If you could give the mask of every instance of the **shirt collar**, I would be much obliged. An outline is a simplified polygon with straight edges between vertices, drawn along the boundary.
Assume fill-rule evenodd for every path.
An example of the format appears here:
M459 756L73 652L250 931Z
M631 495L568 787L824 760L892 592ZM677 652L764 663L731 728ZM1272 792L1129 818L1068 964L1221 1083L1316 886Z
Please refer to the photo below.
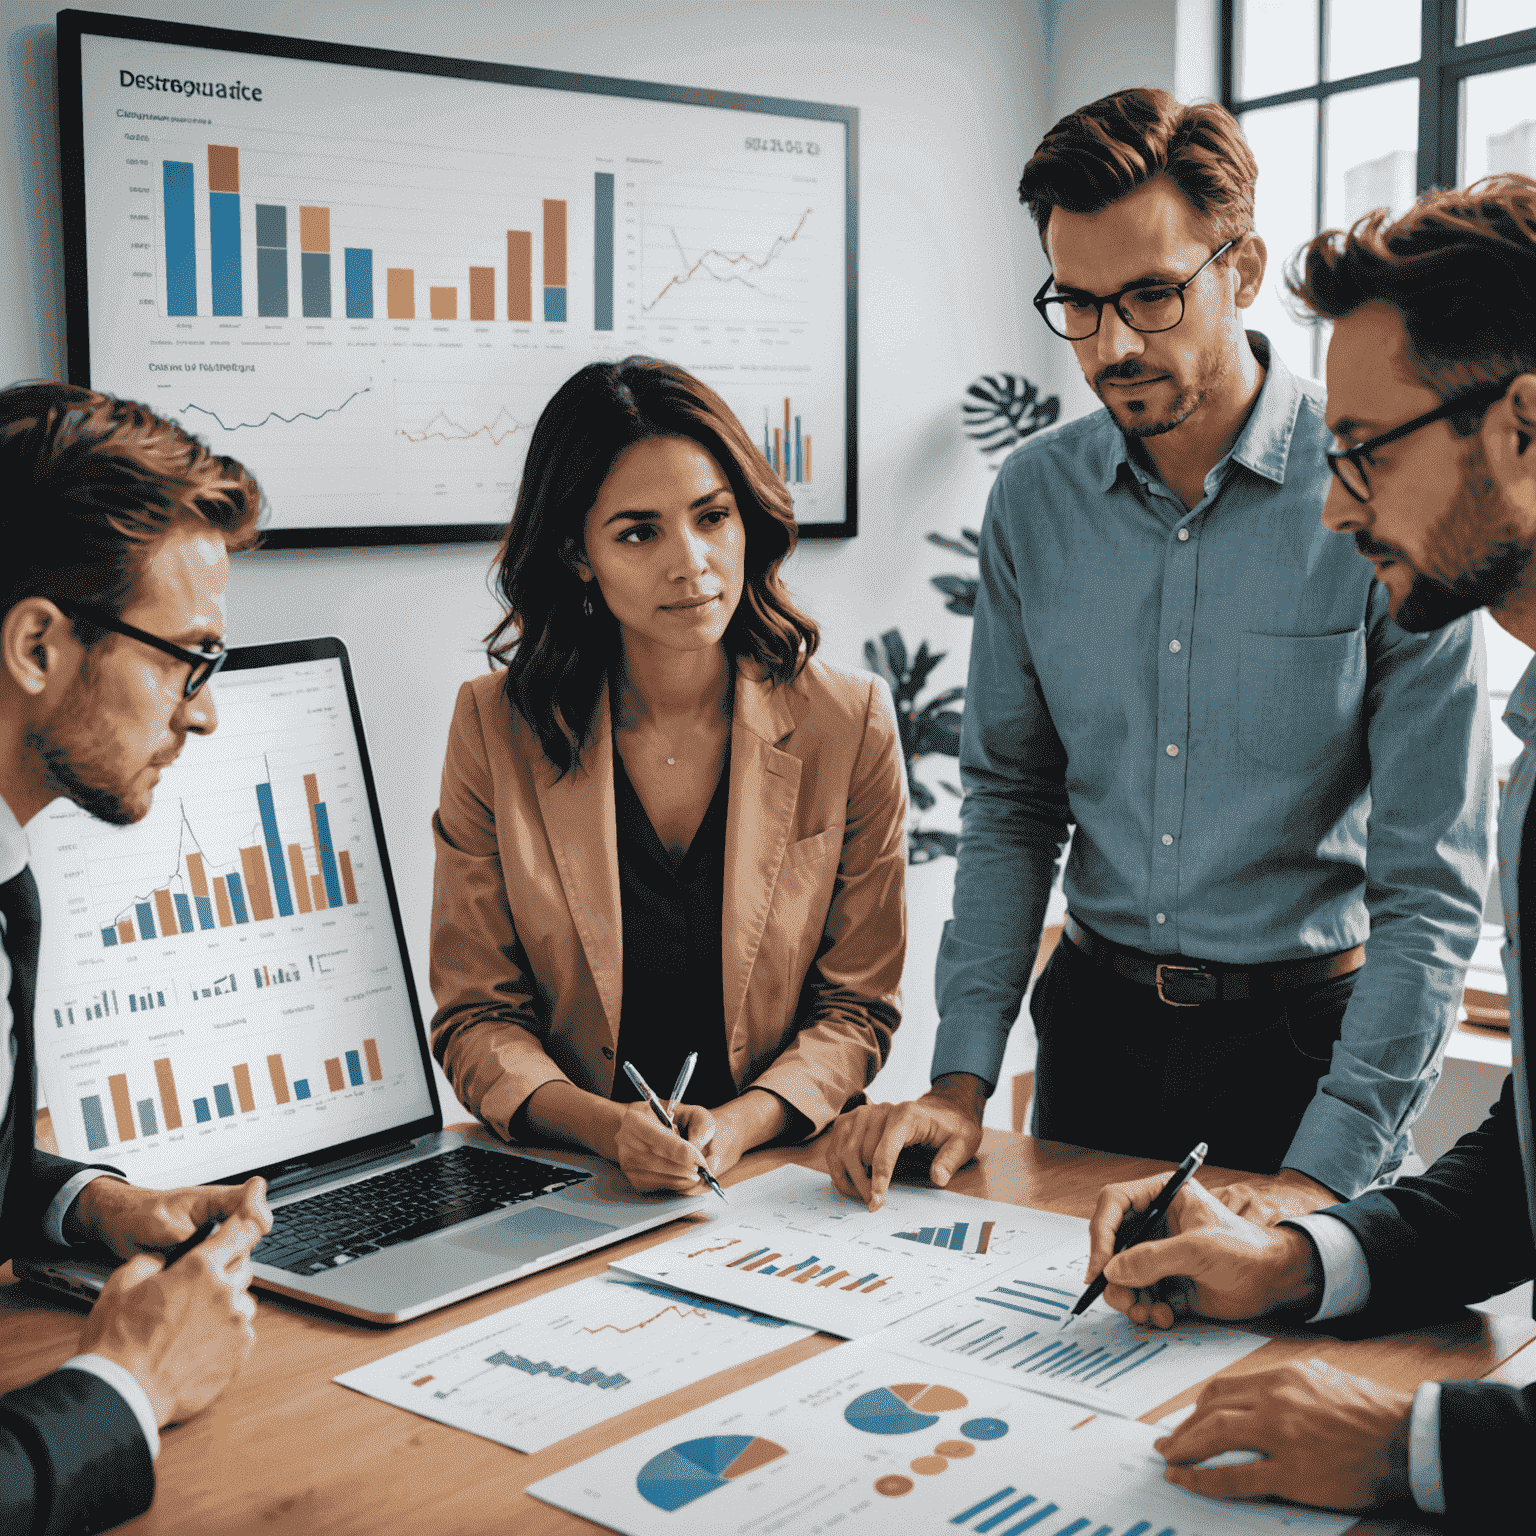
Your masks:
M1536 657L1533 657L1512 692L1502 718L1504 723L1523 743L1530 745L1536 738Z
M29 844L25 831L4 799L0 796L0 883L5 883L19 874L29 861Z
M1287 461L1302 395L1299 383L1273 349L1264 333L1247 331L1251 351L1267 372L1260 393L1236 442L1211 473L1221 476L1230 460L1277 484L1284 484ZM1130 443L1105 409L1108 430L1103 439L1099 475L1100 488L1107 493L1114 485L1123 465L1139 478L1148 479L1147 472L1131 457Z

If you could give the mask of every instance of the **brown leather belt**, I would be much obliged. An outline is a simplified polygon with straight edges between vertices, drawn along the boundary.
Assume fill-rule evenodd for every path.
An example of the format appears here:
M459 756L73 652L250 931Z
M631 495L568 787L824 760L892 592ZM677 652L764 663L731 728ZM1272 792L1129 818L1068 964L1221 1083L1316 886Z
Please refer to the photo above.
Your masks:
M1175 958L1171 961L1107 941L1085 927L1068 912L1064 920L1064 934L1077 950L1096 964L1138 984L1154 987L1161 1002L1178 1008L1241 1001L1257 995L1300 988L1354 972L1364 964L1364 946L1310 959L1241 968Z

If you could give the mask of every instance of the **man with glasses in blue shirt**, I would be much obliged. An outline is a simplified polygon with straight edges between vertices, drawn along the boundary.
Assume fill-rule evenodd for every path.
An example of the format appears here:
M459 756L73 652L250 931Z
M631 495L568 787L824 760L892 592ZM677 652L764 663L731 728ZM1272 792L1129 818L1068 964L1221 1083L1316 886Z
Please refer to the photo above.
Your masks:
M1001 469L986 514L960 762L965 795L954 904L937 963L940 1021L929 1093L914 1104L864 1106L837 1123L827 1164L843 1192L877 1204L904 1145L936 1147L931 1178L940 1185L972 1154L1032 969L1052 878L1071 827L1065 934L1031 997L1039 1045L1032 1129L1041 1137L1174 1161L1205 1140L1211 1161L1255 1172L1226 1198L1261 1222L1348 1199L1399 1168L1434 1080L1480 929L1490 858L1490 733L1480 636L1470 618L1428 636L1405 633L1351 547L1316 517L1329 477L1322 390L1293 376L1241 316L1261 290L1267 251L1253 228L1254 161L1234 119L1217 105L1183 107L1165 92L1137 88L1074 111L1046 135L1020 182L1053 270L1034 303L1059 344L1067 344L1105 409L1026 444Z
M65 385L37 384L0 391L0 910L0 1256L93 1244L121 1260L85 1322L76 1355L41 1380L0 1396L0 1530L48 1535L106 1528L145 1511L152 1500L159 1427L191 1417L222 1390L253 1345L250 1249L272 1226L262 1181L161 1192L133 1187L107 1165L83 1166L35 1147L33 1016L42 914L24 826L61 794L103 821L124 826L144 818L160 774L192 736L213 732L218 716L206 684L224 660L224 598L230 551L254 542L261 492L246 471L140 406ZM223 1225L167 1268L165 1256L210 1221Z

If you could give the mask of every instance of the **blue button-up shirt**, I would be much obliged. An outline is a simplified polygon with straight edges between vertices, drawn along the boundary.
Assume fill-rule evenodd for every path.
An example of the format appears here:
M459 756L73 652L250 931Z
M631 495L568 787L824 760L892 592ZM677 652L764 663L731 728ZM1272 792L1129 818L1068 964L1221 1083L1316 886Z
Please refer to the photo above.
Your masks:
M993 1084L1032 969L1048 894L1070 824L1077 826L1063 885L1073 913L1108 940L1147 951L1243 966L1321 955L1366 943L1367 960L1343 1020L1342 1037L1283 1162L1350 1198L1409 1149L1408 1129L1431 1091L1481 924L1491 853L1491 744L1481 633L1472 617L1427 635L1408 635L1390 620L1386 594L1348 537L1326 531L1319 518L1329 479L1322 389L1292 376L1261 335L1249 336L1268 373L1246 424L1190 510L1142 464L1105 410L1025 443L1002 467L987 506L960 760L965 795L954 904L936 968L940 1023L931 1073L969 1072Z

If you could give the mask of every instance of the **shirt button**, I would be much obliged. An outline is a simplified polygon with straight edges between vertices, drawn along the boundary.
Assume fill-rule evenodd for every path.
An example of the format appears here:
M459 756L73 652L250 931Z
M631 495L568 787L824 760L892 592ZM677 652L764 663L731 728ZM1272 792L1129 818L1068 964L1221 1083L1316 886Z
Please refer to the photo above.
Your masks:
M1190 536L1189 532L1187 528L1180 528L1177 535L1180 542L1187 542Z
M602 1047L602 1053L605 1058L611 1060L614 1058L614 1049L607 1047Z
M1156 920L1158 924L1164 924L1166 921L1166 915L1160 912L1156 914Z
M1181 650L1181 643L1176 639L1170 641L1168 649L1173 653L1179 653Z
M1168 846L1172 844L1174 840L1171 834L1163 834L1162 841L1165 846Z
M1171 757L1176 757L1180 751L1176 744L1169 744L1166 748L1167 755Z

